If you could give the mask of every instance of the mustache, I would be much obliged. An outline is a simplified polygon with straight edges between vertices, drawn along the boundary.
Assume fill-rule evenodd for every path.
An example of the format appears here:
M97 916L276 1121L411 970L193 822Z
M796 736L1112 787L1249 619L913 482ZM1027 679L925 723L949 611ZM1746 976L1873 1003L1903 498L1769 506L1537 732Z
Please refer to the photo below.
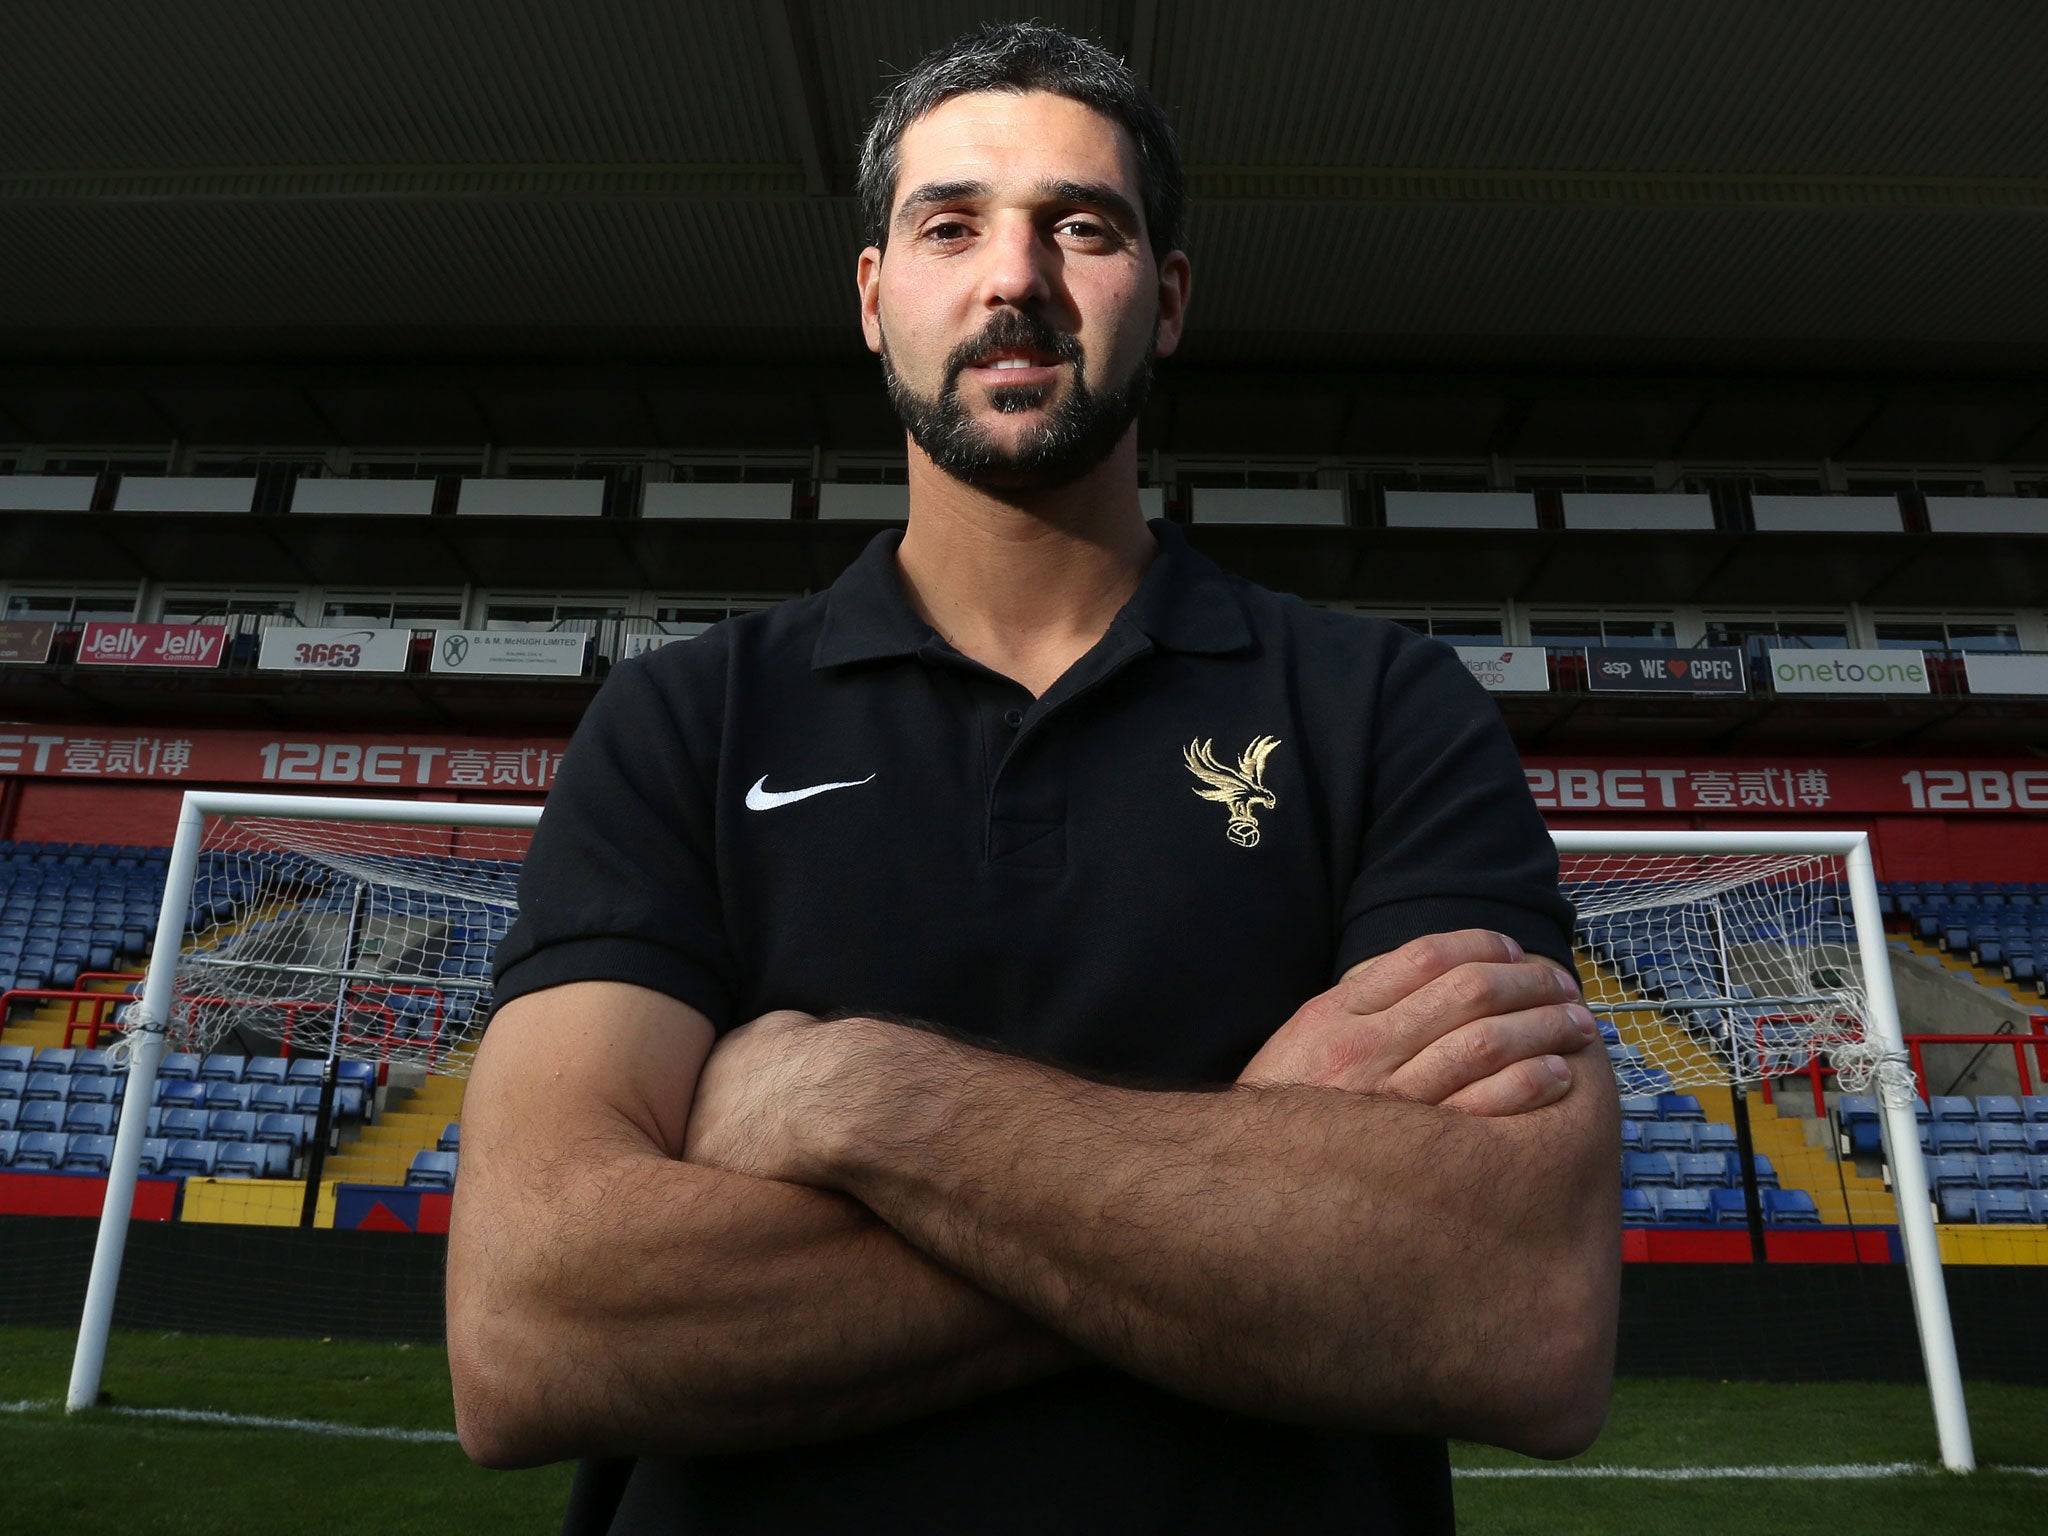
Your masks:
M999 351L1025 348L1050 353L1065 362L1080 365L1084 349L1076 336L1056 329L1039 317L1020 310L1005 309L997 312L979 334L955 347L947 357L944 388L948 393L955 388L961 372Z

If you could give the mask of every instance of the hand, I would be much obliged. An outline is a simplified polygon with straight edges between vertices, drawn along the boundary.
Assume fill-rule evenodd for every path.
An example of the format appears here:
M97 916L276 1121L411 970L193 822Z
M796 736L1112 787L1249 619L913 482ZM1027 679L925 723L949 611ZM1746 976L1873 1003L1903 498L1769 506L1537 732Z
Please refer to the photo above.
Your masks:
M773 1011L727 1033L716 1042L700 1074L685 1133L684 1159L758 1177L802 1183L805 1163L797 1134L812 1114L810 1089L831 1079L835 1039L860 1021L840 1019L827 1026L801 1011Z
M1467 930L1424 937L1351 969L1334 987L1303 1005L1254 1057L1237 1081L1248 1084L1305 1084L1392 1095L1481 1115L1519 1114L1558 1101L1572 1085L1567 1057L1598 1042L1597 1025L1581 1001L1577 981L1546 960L1528 959L1512 940L1488 930Z

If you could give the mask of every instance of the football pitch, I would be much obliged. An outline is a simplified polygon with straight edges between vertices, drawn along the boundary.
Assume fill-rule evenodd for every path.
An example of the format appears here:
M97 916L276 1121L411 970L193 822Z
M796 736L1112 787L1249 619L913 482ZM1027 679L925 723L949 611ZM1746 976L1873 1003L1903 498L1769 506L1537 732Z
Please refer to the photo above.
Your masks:
M569 1485L566 1466L506 1475L471 1467L453 1440L445 1355L439 1348L357 1342L116 1333L105 1366L108 1406L71 1418L61 1411L74 1336L67 1330L0 1328L0 1486L11 1536L246 1536L273 1531L325 1536L553 1532ZM2048 1503L2048 1388L1972 1383L1968 1392L1981 1471L1967 1479L1938 1472L1926 1394L1912 1386L1623 1380L1602 1439L1577 1462L1550 1465L1475 1446L1455 1448L1461 1531L1484 1533L1624 1533L1649 1529L1712 1533L1969 1532L2038 1532Z

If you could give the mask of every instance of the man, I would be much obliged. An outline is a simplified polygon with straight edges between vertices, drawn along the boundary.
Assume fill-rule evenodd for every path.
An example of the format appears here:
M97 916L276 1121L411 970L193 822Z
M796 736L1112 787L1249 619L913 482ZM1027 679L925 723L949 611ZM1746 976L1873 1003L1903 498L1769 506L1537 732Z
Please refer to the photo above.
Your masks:
M577 735L522 876L522 919L499 956L499 1008L473 1068L449 1264L450 1361L464 1446L489 1466L586 1456L568 1521L572 1531L1241 1532L1444 1530L1451 1522L1445 1434L1555 1455L1582 1449L1604 1415L1619 1272L1613 1081L1574 983L1554 858L1497 715L1448 650L1388 625L1318 613L1227 576L1138 512L1134 427L1154 358L1177 347L1190 290L1173 141L1157 105L1101 50L1036 26L989 29L923 61L885 102L862 156L872 242L857 266L863 328L909 434L910 513L831 588L617 668Z

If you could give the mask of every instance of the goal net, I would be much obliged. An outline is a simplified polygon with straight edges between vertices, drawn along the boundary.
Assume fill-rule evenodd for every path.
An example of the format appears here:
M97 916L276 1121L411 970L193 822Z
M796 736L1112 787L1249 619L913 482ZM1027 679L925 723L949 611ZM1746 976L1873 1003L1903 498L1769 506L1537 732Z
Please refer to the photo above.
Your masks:
M1860 1088L1868 1079L1865 1021L1868 1006L1840 856L1741 852L1682 854L1564 852L1560 858L1563 891L1578 910L1575 946L1589 1007L1609 1020L1618 1038L1617 1073L1624 1094L1758 1086L1823 1065L1830 1074L1847 1064Z
M492 954L516 915L516 874L531 834L525 827L446 826L255 815L209 817L204 825L168 1029L168 1047L178 1052L350 1059L453 1075L466 1075L475 1035L488 1015Z

